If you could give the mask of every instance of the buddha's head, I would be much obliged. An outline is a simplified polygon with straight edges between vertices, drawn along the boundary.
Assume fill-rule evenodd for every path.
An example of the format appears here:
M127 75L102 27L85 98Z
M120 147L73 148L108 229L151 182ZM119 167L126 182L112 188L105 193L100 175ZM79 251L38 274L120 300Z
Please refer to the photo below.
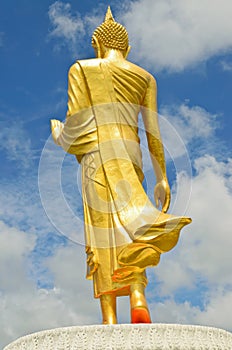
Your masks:
M92 45L95 51L97 57L101 58L104 57L106 51L110 49L119 50L125 58L128 54L130 49L129 44L128 34L126 28L114 20L111 10L109 5L104 22L98 27L95 30L92 37Z

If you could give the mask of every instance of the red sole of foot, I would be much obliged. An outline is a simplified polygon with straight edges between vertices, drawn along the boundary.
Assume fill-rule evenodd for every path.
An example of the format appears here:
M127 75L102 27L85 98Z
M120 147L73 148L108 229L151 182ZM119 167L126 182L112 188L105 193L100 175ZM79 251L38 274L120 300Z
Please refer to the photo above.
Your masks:
M131 323L151 323L151 321L149 313L147 309L143 308L134 308L131 312Z

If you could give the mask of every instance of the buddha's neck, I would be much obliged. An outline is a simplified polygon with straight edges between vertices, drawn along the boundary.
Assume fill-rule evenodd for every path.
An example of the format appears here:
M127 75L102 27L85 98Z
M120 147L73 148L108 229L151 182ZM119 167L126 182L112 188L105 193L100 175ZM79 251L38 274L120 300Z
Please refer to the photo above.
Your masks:
M122 52L118 50L112 49L108 49L110 50L107 50L104 56L104 58L106 58L110 60L123 60L124 58Z

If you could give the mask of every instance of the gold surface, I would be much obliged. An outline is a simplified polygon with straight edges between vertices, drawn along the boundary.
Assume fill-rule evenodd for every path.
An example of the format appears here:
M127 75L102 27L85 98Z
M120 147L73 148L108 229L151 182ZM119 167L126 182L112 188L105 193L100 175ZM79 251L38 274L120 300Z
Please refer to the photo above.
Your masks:
M174 216L166 213L170 203L170 190L166 174L165 157L158 123L157 104L157 91L156 82L152 75L125 59L130 49L126 29L115 21L109 8L105 20L93 33L92 43L98 58L78 61L70 68L68 78L68 109L65 123L51 119L52 136L56 144L60 145L68 152L75 155L82 168L82 193L84 212L87 261L87 278L93 279L95 297L100 297L103 317L103 323L116 323L115 297L122 295L130 295L132 307L147 307L144 291L147 281L145 275L145 267L158 265L160 258L160 254L173 248L177 243L181 228L191 222L190 218ZM141 111L150 154L156 178L156 185L154 191L156 206L162 205L161 211L154 207L141 185L143 180L142 161L138 131L138 116Z

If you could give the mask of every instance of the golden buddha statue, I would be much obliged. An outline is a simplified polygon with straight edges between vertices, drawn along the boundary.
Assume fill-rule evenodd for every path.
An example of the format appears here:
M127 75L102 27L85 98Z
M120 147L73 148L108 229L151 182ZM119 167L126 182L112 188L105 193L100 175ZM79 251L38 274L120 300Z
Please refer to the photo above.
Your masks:
M126 29L114 20L109 7L104 22L93 32L92 43L97 58L78 61L70 68L68 78L68 109L65 123L55 120L51 120L52 135L56 144L60 145L68 152L75 155L82 168L82 195L84 211L85 234L87 261L87 278L93 280L95 298L100 298L103 321L104 325L117 323L116 306L116 297L130 295L131 323L151 323L150 315L144 292L147 282L145 268L159 264L160 254L168 251L176 245L182 227L192 221L188 218L166 214L170 201L170 191L166 173L166 168L163 147L159 130L156 97L157 93L156 82L151 74L126 59L130 49ZM156 184L154 192L157 208L161 203L162 211L158 210L152 203L145 192L142 184L144 177L142 169L142 160L138 130L138 116L140 112L142 116L152 162L156 176Z

